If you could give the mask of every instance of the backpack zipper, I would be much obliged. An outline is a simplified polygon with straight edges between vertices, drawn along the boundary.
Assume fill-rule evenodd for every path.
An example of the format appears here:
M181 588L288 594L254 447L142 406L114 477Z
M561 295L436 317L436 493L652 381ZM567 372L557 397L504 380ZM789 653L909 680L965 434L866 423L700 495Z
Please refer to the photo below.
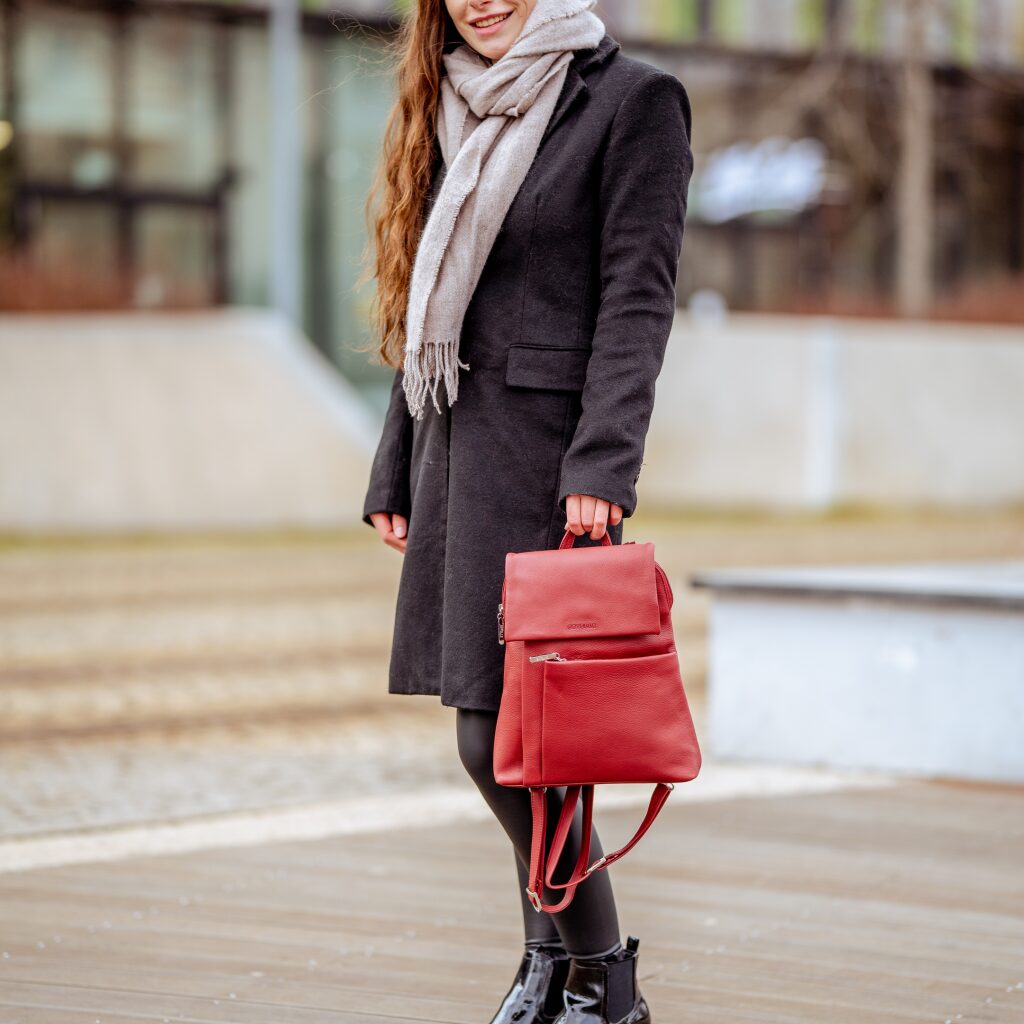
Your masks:
M562 662L568 660L561 656L558 652L549 652L529 657L529 662L557 661Z

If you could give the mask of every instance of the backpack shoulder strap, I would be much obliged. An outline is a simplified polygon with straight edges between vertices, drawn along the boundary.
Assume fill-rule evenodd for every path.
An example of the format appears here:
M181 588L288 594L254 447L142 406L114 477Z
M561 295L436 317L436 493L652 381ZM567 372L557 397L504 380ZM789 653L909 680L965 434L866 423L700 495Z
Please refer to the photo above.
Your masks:
M672 783L657 783L643 820L629 841L616 851L602 856L588 866L590 856L594 791L593 784L568 786L549 853L545 854L547 815L546 787L530 787L533 826L529 875L530 881L526 891L534 910L555 913L567 907L574 897L576 886L594 872L606 868L629 852L650 828L674 787ZM580 852L570 878L564 883L553 883L552 877L565 845L581 790L583 795L583 816ZM545 885L551 889L565 889L565 894L557 904L544 904L542 895Z

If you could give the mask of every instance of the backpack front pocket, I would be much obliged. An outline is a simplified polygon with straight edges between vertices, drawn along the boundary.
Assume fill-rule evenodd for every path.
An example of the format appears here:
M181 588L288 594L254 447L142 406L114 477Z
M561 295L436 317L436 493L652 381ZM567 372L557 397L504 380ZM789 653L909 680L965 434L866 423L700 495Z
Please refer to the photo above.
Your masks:
M541 749L542 774L547 784L667 782L687 781L695 777L700 768L700 755L675 651L635 657L596 659L551 658L543 663Z

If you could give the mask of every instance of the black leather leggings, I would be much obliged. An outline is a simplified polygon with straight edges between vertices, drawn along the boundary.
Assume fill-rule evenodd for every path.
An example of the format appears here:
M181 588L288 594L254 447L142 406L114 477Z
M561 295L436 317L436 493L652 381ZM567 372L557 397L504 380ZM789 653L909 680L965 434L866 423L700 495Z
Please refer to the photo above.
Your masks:
M532 821L529 789L501 786L494 779L492 758L497 716L496 712L460 709L456 713L458 750L463 764L512 842L516 859L516 870L527 945L562 944L572 957L595 957L613 951L620 943L616 906L607 871L599 871L578 886L573 900L567 908L555 914L535 911L526 895L532 834ZM566 882L579 854L583 811L577 806L572 828L554 875L555 882ZM549 848L564 796L564 788L548 787L547 842ZM591 861L603 854L595 827L591 841ZM560 899L565 890L550 890L545 893L545 903Z

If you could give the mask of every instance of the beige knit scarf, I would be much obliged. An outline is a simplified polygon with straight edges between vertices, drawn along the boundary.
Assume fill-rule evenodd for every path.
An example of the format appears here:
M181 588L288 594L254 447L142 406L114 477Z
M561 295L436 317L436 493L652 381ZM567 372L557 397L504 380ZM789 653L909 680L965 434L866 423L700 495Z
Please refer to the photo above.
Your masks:
M491 65L465 42L442 57L447 73L441 80L441 97L437 117L437 132L446 172L419 242L411 276L402 380L410 413L420 420L428 392L438 413L437 387L443 379L450 406L457 398L459 368L470 369L458 356L463 318L491 248L508 210L533 161L565 79L574 50L596 47L606 31L603 23L591 10L597 0L538 0L517 38L503 56Z

